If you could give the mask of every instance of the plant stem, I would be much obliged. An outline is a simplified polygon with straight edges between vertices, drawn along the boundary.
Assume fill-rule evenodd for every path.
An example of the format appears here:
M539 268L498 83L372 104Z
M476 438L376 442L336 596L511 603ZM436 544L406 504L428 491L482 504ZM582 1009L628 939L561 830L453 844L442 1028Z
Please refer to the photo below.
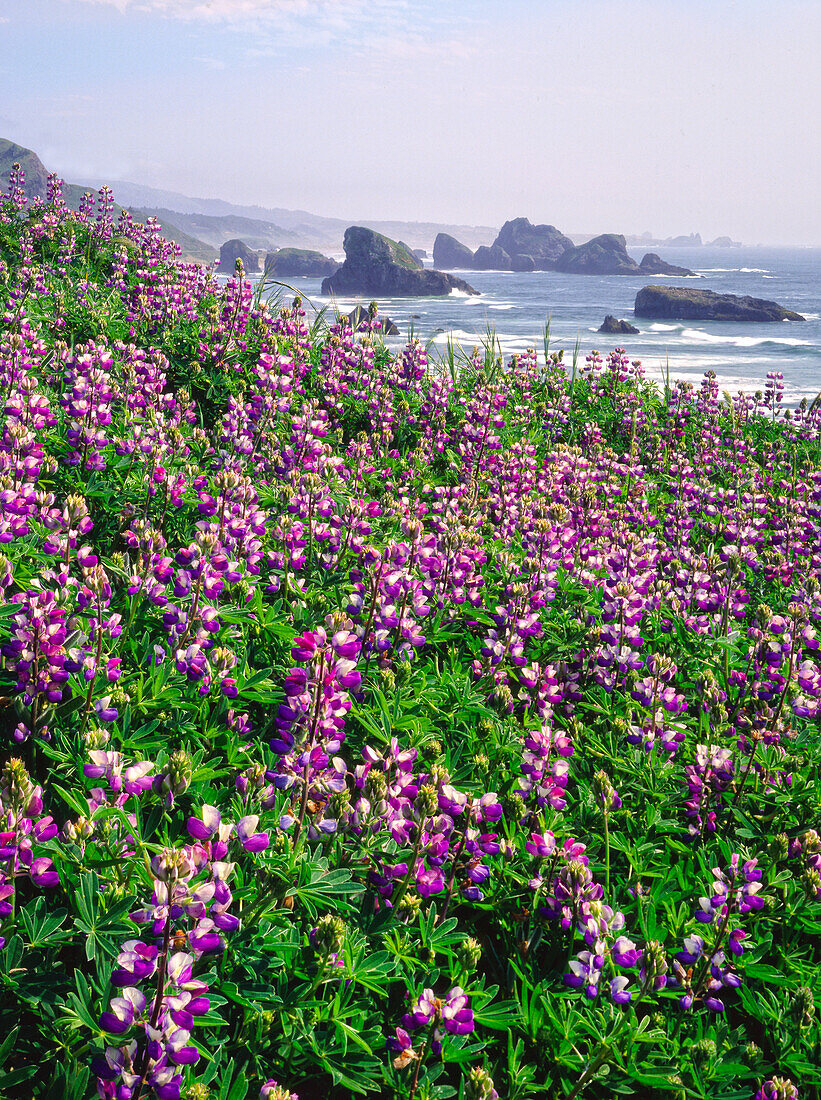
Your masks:
M430 1032L428 1032L422 1050L419 1055L416 1064L409 1094L408 1100L413 1100L417 1088L420 1071L427 1052L430 1038Z

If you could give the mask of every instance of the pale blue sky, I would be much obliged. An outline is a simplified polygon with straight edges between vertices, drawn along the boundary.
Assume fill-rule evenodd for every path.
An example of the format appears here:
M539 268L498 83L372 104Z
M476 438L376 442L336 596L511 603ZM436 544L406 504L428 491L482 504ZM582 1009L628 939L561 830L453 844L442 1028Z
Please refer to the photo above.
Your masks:
M821 2L808 0L411 0L0 0L0 135L31 147L67 178L118 178L245 203L302 208L345 218L402 218L489 224L522 214L568 231L729 234L746 242L821 245L821 65Z

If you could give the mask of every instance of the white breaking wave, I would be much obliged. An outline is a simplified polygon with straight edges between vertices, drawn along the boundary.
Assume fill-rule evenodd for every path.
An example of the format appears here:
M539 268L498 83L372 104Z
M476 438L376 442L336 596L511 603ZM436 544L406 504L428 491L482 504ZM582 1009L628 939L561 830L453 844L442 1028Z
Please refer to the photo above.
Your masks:
M805 346L805 341L798 339L770 337L766 336L760 337L725 335L710 333L702 330L685 328L681 334L684 339L690 342L705 344L725 344L737 347L755 347L769 344L782 346L797 347Z
M710 273L746 273L769 274L771 269L764 269L747 267L725 268L715 267L717 268L707 268L697 269L701 272Z

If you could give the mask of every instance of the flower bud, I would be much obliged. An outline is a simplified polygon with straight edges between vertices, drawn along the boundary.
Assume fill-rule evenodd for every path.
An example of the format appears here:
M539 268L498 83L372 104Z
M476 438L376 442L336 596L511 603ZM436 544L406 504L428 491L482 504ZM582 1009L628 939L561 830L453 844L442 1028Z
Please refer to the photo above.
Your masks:
M469 1071L466 1083L465 1094L465 1100L498 1100L498 1093L495 1089L493 1080L483 1067L474 1067Z
M594 775L592 787L594 798L598 807L606 814L612 810L621 808L621 801L607 773L599 769Z
M801 835L802 850L806 853L814 854L821 850L821 839L815 830L809 829Z
M421 787L418 793L416 801L416 805L420 814L424 817L428 817L436 814L438 807L438 793L436 787L428 784Z
M754 1042L748 1042L742 1049L741 1056L744 1063L749 1066L755 1065L760 1059L762 1055L761 1048L757 1046Z
M706 1038L695 1043L691 1048L691 1055L694 1065L699 1066L707 1065L714 1061L716 1056L717 1050L715 1042L712 1039Z
M398 909L402 916L414 919L419 912L421 907L421 898L417 895L408 892L401 898Z
M770 840L768 847L768 854L773 863L788 858L789 844L789 839L785 834L779 833Z
M755 1100L798 1100L799 1094L797 1089L790 1078L773 1077L763 1083L761 1087L755 1095Z
M344 923L340 918L327 913L320 918L316 926L311 932L309 937L313 946L321 955L326 956L337 953L341 948L347 931Z
M467 937L455 948L455 955L462 968L469 971L475 970L481 957L482 951L480 943L474 937Z
M815 1012L814 998L812 990L808 987L803 986L797 988L792 995L790 1005L790 1015L800 1028L810 1027L812 1023Z
M188 1087L184 1094L184 1100L207 1100L212 1095L208 1086L200 1082L195 1082Z
M297 1094L289 1092L285 1087L281 1086L273 1079L269 1079L261 1086L259 1094L259 1100L298 1100Z

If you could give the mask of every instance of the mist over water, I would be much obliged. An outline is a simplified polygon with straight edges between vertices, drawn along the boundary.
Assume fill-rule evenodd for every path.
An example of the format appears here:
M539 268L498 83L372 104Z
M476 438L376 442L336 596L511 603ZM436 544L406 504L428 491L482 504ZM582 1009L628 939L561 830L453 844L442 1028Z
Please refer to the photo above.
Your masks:
M580 358L597 349L603 354L621 345L632 358L642 360L647 376L661 381L669 367L670 377L698 383L708 369L716 372L721 388L731 392L763 390L768 370L784 373L784 402L795 406L803 397L812 400L821 390L821 249L731 248L693 248L670 249L654 248L668 262L691 268L703 277L682 279L657 276L577 276L554 272L513 273L509 272L457 272L481 293L477 297L453 294L444 298L388 298L379 300L380 315L395 320L402 333L390 343L406 339L409 331L431 346L429 354L444 352L450 337L467 352L493 332L505 357L533 346L542 354L544 325L550 320L550 350L565 349L565 361L570 361L578 338ZM642 286L655 283L679 285L775 300L808 318L803 322L743 323L688 321L657 322L633 317L633 302ZM319 294L321 279L294 279L293 284L305 296L308 312L333 303ZM641 330L638 335L612 336L596 332L607 313L632 322ZM336 307L345 313L368 298L337 298ZM648 248L635 246L628 251L639 261Z

